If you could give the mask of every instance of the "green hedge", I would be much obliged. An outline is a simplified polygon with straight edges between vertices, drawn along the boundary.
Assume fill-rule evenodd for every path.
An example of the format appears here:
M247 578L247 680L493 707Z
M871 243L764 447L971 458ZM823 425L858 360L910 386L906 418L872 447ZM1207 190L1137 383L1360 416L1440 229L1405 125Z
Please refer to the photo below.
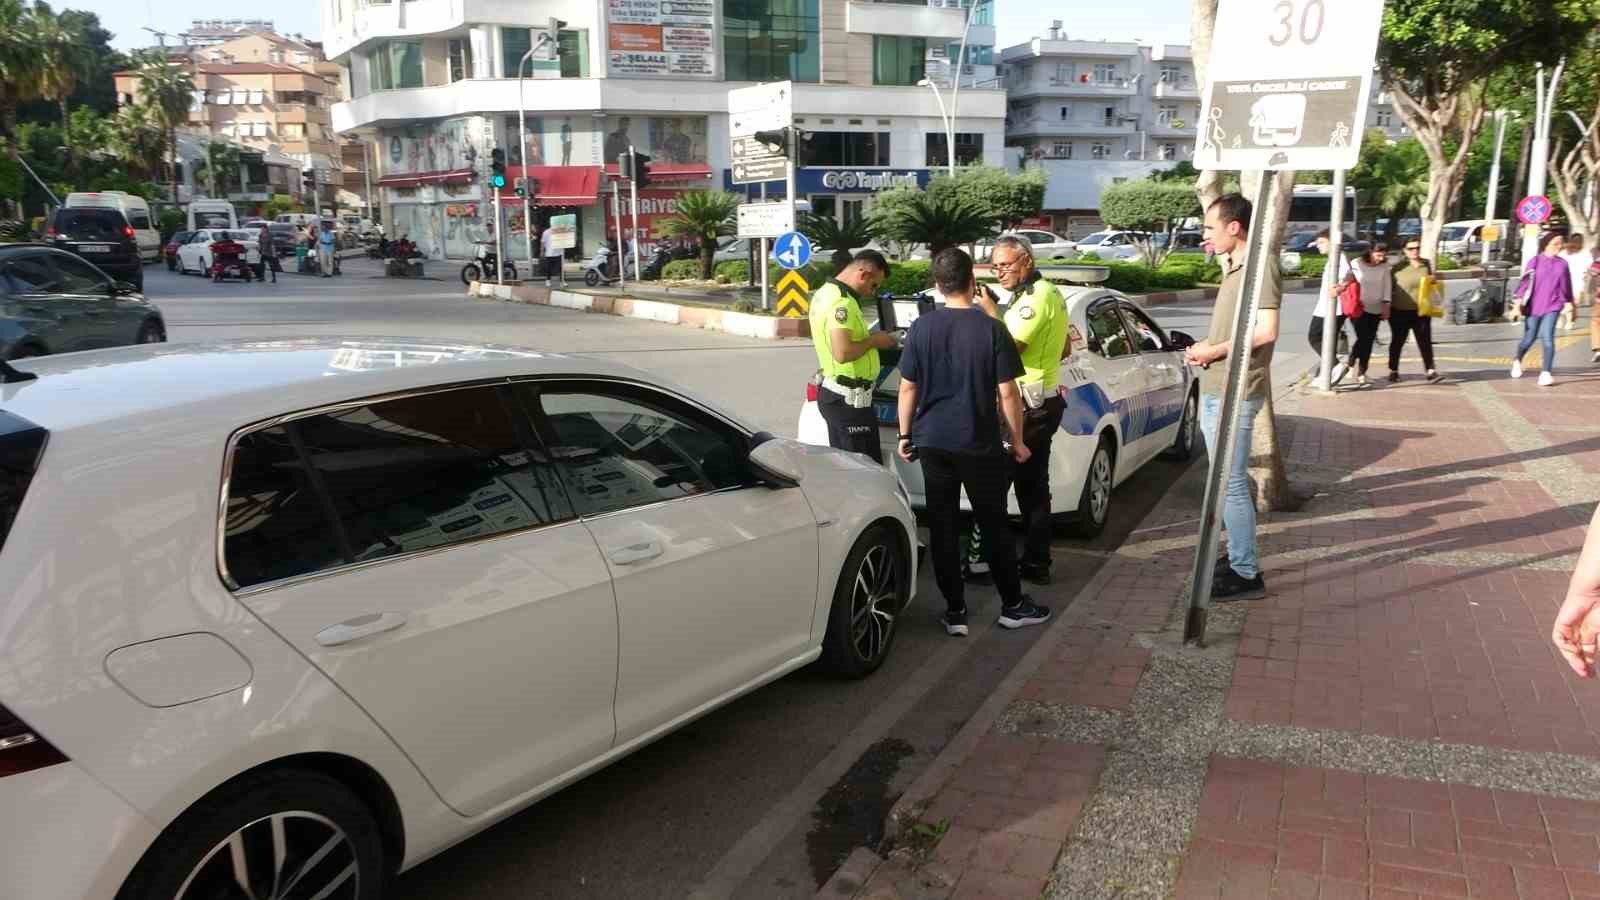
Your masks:
M714 267L714 279L720 284L742 284L747 283L750 277L750 264L746 261L736 260L719 263Z
M834 268L825 258L814 257L812 262L798 270L812 290L816 289L834 274ZM769 261L768 266L768 274L769 284L774 286L789 271Z
M1181 273L1197 284L1219 284L1222 276L1220 263L1213 260L1208 262L1203 254L1183 253L1176 253L1169 256L1162 266L1160 271L1164 272Z
M1112 261L1099 263L1110 268L1111 272L1106 284L1107 288L1124 293L1138 294L1147 292L1151 286L1151 279L1156 273L1144 264Z
M927 261L890 262L890 272L879 291L899 295L907 295L916 293L931 286L931 264Z
M1436 262L1435 267L1437 271L1441 272L1458 270L1462 268L1461 264L1453 257L1441 255Z
M1300 269L1297 277L1314 279L1322 277L1327 265L1328 257L1319 255L1302 255Z
M661 280L692 280L700 278L700 259L681 259L669 262L662 268Z

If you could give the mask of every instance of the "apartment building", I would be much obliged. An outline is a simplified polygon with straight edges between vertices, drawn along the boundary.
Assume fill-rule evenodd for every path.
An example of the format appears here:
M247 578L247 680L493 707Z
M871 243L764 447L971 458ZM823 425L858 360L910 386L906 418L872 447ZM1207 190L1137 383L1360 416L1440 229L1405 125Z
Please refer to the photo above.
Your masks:
M847 221L869 209L873 194L896 184L925 184L946 161L945 112L955 102L956 161L1004 164L1004 93L994 83L994 31L987 4L969 12L965 0L933 0L936 5L843 0L544 0L515 4L498 0L409 0L395 3L323 0L323 33L329 58L341 65L350 99L331 110L337 132L369 131L377 137L372 176L391 235L408 234L433 258L469 256L473 239L488 236L494 200L484 179L493 148L506 151L512 180L525 174L538 180L536 225L555 212L578 214L580 247L586 252L614 231L611 195L617 156L631 146L654 158L637 209L621 208L623 224L654 233L686 189L732 188L727 108L728 90L762 81L793 80L795 124L806 131L796 190L819 213ZM514 256L522 255L522 202L505 190L500 230ZM969 48L958 100L953 97L948 60L965 33ZM527 150L523 151L518 111L526 108ZM782 196L784 183L767 183L768 197Z
M1001 58L1008 95L1006 142L1024 166L1042 168L1049 174L1044 210L1058 232L1077 238L1103 226L1097 211L1102 190L1114 183L1141 178L1192 158L1201 111L1201 90L1189 45L1077 40L1065 36L1058 20L1046 36L1002 50ZM1396 141L1408 135L1393 108L1392 97L1375 86L1367 123Z

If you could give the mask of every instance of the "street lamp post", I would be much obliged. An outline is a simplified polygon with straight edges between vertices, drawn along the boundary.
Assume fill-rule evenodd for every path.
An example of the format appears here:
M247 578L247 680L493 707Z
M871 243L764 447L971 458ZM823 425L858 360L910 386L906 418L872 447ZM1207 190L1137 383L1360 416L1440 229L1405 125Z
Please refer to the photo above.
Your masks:
M1489 181L1485 212L1485 226L1492 226L1495 220L1498 188L1502 157L1503 143L1510 113L1504 109L1494 111L1496 127L1496 139ZM1491 241L1482 241L1480 264L1487 265L1491 257Z
M1550 128L1554 101L1565 65L1564 57L1557 65L1547 85L1545 80L1542 63L1536 69L1536 110L1530 160L1528 191L1529 196L1543 195L1546 189ZM1539 252L1537 234L1525 234L1522 246L1522 260L1526 267Z
M942 121L944 125L947 139L947 156L948 172L953 177L955 173L953 138L953 123L944 103L938 87L931 79L923 78L918 82L918 86L927 86L932 90L939 107Z
M525 103L524 92L525 68L535 53L551 40L549 32L541 32L538 39L522 57L518 65L519 125L523 185L525 246L530 272L534 272L531 215L531 199L530 180L528 176L528 144L526 128Z
M954 127L958 114L959 90L967 43L974 14L979 5L989 0L968 0L967 13L957 59L952 70L952 98L949 117L947 121L947 149L950 165L950 175L954 175L955 156L954 137Z

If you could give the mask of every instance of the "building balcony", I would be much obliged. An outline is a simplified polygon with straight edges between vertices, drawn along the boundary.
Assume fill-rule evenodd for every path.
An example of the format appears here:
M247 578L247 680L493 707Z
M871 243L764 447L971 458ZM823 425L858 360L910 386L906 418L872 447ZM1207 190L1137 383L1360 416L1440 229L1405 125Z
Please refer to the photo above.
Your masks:
M1022 121L1012 120L1007 127L1007 137L1029 136L1050 137L1126 137L1136 134L1135 122L1114 118L1053 120L1040 117Z
M1151 56L1153 61L1189 61L1193 59L1191 45L1158 44L1152 47Z
M515 22L524 17L531 21L532 13L528 6L499 0L390 0L383 2L346 3L341 20L335 20L332 3L321 3L324 49L329 60L335 61L362 44L394 38L415 37L445 32L470 22Z
M1177 138L1193 142L1196 132L1194 123L1186 120L1175 120L1171 122L1164 122L1158 121L1151 125L1149 132L1152 137L1166 139Z
M1008 93L1011 98L1018 99L1029 97L1098 98L1134 97L1137 92L1137 84L1130 79L1119 79L1103 82L1091 80L1086 82L1076 79L1060 79L1052 77L1045 79L1037 78L1009 86Z
M1035 38L1030 42L1005 49L1002 60L1007 63L1022 63L1030 60L1062 57L1131 60L1140 57L1140 45L1132 42L1118 42Z
M271 199L272 189L271 184L246 184L243 191L235 190L230 190L227 195L228 200L234 202L265 202Z
M868 0L850 0L847 6L846 29L847 33L897 36L912 35L935 39L958 40L962 37L966 23L966 11L958 8L941 8L893 2L872 2Z
M278 124L304 124L311 123L327 125L331 124L331 114L328 108L310 106L305 104L277 104L273 110Z
M1198 84L1191 79L1185 78L1175 82L1157 81L1153 95L1158 99L1174 99L1197 100L1201 97Z

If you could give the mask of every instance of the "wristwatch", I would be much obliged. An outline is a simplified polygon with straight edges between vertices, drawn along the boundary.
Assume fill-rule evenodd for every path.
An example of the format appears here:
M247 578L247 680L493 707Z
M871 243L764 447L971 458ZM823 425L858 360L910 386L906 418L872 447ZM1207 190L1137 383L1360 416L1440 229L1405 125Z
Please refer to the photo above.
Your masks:
M897 437L897 442L902 441L909 441L913 440L913 436L908 433L900 433Z

